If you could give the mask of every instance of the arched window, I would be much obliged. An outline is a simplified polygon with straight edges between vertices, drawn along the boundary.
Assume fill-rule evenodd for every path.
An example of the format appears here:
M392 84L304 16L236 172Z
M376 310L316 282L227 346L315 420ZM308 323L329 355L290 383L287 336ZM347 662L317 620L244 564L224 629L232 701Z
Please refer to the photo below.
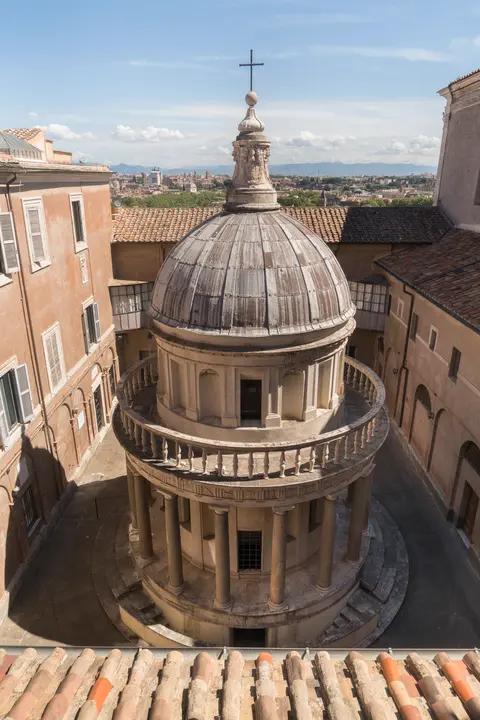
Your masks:
M282 419L287 420L292 420L301 421L303 417L304 389L304 372L299 370L291 370L284 375L282 379Z
M209 370L205 370L200 373L199 380L199 417L200 421L209 424L220 424L222 412L221 409L221 391L219 375L215 371Z

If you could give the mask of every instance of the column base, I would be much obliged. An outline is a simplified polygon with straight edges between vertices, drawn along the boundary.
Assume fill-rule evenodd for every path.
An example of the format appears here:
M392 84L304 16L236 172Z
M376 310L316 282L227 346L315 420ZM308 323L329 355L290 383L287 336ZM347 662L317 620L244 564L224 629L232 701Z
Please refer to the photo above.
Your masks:
M355 560L345 557L344 562L349 565L352 566L359 565L361 558L361 557Z
M268 602L269 609L275 612L279 612L288 610L288 604L285 600L283 603L278 604L273 602L269 599Z
M137 560L138 563L142 569L154 562L157 558L153 555L147 558L142 557L139 553Z
M315 584L314 587L319 593L324 594L328 593L330 590L332 586L330 584L328 587L324 587L317 584Z
M270 413L266 415L265 420L265 426L266 428L277 427L281 427L281 416L278 414L274 413Z
M166 588L170 593L177 596L181 594L185 588L185 584L183 584L179 586L172 586L169 582Z
M214 607L217 609L226 611L231 609L233 605L233 602L231 598L227 603L219 603L215 598L214 603Z

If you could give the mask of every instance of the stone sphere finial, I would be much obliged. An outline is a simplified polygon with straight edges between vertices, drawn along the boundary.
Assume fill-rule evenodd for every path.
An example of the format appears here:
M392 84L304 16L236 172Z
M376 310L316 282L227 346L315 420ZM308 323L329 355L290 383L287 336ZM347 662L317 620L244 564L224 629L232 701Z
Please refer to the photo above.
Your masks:
M258 101L258 95L253 91L249 91L245 97L246 104L250 106L251 107L255 106Z

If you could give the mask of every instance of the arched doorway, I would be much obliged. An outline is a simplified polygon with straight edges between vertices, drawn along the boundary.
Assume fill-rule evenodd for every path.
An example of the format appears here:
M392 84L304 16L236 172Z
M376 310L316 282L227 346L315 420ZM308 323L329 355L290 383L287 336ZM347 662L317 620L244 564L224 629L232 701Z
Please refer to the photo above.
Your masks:
M459 457L456 481L456 485L461 492L461 499L458 514L457 527L463 531L467 538L471 541L476 539L480 543L480 515L479 511L480 499L480 449L474 442L468 441L462 446Z
M429 393L425 385L421 384L417 388L415 392L411 425L410 427L409 440L420 456L426 467L428 463L432 434L432 406Z

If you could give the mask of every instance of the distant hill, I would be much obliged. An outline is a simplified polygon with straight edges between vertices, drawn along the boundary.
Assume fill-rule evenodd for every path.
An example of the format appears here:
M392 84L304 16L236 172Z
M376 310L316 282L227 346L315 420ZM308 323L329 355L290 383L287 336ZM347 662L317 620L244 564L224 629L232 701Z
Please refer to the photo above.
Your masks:
M331 162L320 162L318 163L309 163L274 165L270 165L270 173L274 175L328 176L389 175L397 175L401 176L413 174L434 173L438 172L436 166L395 163L353 163ZM233 171L233 165L214 165L212 166L191 166L180 168L162 168L163 174L180 174L184 172L191 172L195 170L200 173L204 173L206 169L213 174L226 174L231 175ZM112 171L124 174L128 174L145 172L149 173L153 168L139 165L131 165L123 163L111 166Z

